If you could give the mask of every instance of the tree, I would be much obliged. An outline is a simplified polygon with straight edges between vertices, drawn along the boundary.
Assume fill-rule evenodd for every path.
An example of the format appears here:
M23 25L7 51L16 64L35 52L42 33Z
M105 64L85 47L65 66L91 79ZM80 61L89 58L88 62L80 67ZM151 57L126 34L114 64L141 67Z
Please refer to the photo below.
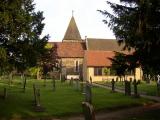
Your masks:
M135 50L133 56L136 57L144 72L149 73L150 73L151 70L154 74L158 74L160 71L160 63L159 65L160 58L160 54L157 54L157 51L159 51L160 45L160 1L158 0L120 0L121 4L112 3L108 1L107 0L107 4L109 4L113 11L113 13L109 13L107 10L101 11L100 12L107 17L104 21L113 31L119 43L125 43L124 49L131 49L133 48Z
M60 67L58 59L57 50L57 45L55 44L50 44L48 43L45 47L47 51L46 50L45 54L42 55L41 58L39 62L41 67L42 67L42 71L44 76L44 80L46 81L46 77L49 72L53 72L54 70L58 71L60 68ZM45 84L44 85L45 87Z
M43 12L37 11L39 12L35 12L35 5L32 0L0 0L1 3L0 6L0 46L1 46L5 48L8 56L8 62L19 71L23 73L28 67L32 67L36 65L38 60L39 59L41 55L45 53L45 49L44 47L47 42L48 38L48 35L42 37L41 34L44 27L44 23L43 22L44 18L43 16Z
M5 70L7 62L7 57L6 50L4 48L0 47L0 75L2 75L2 74Z
M117 52L115 52L115 54L114 58L109 58L112 62L112 69L115 70L117 76L118 75L120 77L120 81L123 75L124 76L124 80L125 80L125 76L126 72L128 69L128 67L127 62L125 58L125 54Z

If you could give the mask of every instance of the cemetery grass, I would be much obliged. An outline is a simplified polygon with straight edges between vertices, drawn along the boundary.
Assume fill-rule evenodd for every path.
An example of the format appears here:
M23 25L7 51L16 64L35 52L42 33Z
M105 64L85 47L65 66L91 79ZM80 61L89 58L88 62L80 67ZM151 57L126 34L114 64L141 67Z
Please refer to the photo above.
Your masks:
M138 92L144 94L154 96L158 95L157 94L157 86L155 81L151 81L148 85L145 81L141 81L141 83L137 86L138 88ZM124 89L125 85L124 87L124 82L115 82L115 88L122 89ZM111 86L111 82L101 81L99 82L95 82L99 84ZM131 88L132 93L134 89L133 87L133 84L130 85L132 85Z
M1 96L0 100L0 119L13 118L36 118L45 117L49 118L53 116L57 117L61 117L73 115L77 115L81 113L82 113L82 108L81 104L84 100L84 96L81 91L76 90L73 86L70 86L68 82L62 83L58 80L56 82L56 89L54 92L52 86L52 82L51 80L47 80L46 85L46 87L42 86L44 85L44 81L42 80L28 79L27 81L26 90L24 94L22 87L23 87L22 81L18 79L14 79L12 84L10 86L7 84L7 80L4 81L0 80L0 97L1 95L2 97L4 87L6 87L8 91L8 94L6 99L4 100ZM119 109L125 107L130 107L139 105L143 105L153 103L153 102L143 98L137 99L130 97L123 95L125 94L117 93L111 93L111 91L105 89L94 87L93 89L92 87L93 104L95 108L97 111L102 110L112 110ZM45 108L45 112L36 112L34 111L33 102L33 83L36 83L39 88L40 88L41 98L41 106Z

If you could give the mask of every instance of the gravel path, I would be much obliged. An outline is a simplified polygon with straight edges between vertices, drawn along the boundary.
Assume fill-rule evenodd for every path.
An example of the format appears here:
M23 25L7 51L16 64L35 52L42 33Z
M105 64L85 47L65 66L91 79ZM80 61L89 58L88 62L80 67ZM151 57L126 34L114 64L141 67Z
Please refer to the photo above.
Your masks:
M160 109L160 103L155 103L157 104L149 105L141 106L137 107L127 108L115 111L109 112L108 111L98 112L96 114L96 120L122 120L128 117L132 117L133 115L133 117L141 114L142 113L146 112L147 111L153 110ZM80 116L71 117L60 119L63 120L84 120L84 118L81 114Z

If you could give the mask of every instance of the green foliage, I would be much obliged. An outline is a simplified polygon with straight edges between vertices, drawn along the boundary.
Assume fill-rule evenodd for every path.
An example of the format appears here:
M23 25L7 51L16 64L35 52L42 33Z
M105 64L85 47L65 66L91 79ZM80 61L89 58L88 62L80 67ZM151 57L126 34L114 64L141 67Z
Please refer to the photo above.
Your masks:
M6 49L5 49L2 47L0 47L0 75L8 68L6 67L8 63L8 55L7 57Z
M112 8L113 12L113 13L108 12L107 10L101 11L100 12L107 17L103 20L113 31L119 43L125 43L124 49L129 49L129 50L133 48L135 50L133 55L137 60L143 69L146 74L150 73L151 71L155 73L153 74L158 74L160 71L160 63L159 65L160 58L160 54L157 54L157 51L159 51L160 45L160 1L158 0L120 0L121 4L119 4L113 3L108 1L107 4Z
M56 70L57 72L60 68L60 67L58 59L59 58L57 52L57 45L55 44L51 45L53 44L48 44L44 47L47 49L46 53L42 55L40 61L42 69L43 74L46 76L48 73L48 72Z
M39 74L40 75L42 71L42 68L40 67L31 67L31 69L30 67L28 71L29 73L32 77L38 76L36 75Z
M113 58L109 58L112 62L112 69L115 70L116 74L117 75L121 77L121 76L125 76L126 73L128 69L128 65L127 61L125 57L125 54L117 52L115 52L115 57Z
M110 68L106 68L108 67L104 68L103 69L103 73L106 75L110 75Z
M44 23L43 22L44 18L43 16L43 12L37 11L39 12L35 12L35 5L32 0L0 0L0 28L0 46L4 47L8 56L8 61L10 65L11 65L20 71L23 72L26 68L35 66L36 65L38 60L45 51L45 43L46 45L48 39L48 35L46 36L41 36L42 31L44 27Z

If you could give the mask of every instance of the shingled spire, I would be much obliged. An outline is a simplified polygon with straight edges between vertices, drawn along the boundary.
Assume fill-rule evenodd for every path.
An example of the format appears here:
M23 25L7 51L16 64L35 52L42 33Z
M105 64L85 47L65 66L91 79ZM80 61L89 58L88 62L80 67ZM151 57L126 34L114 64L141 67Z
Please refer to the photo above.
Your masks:
M63 39L63 41L67 41L65 42L70 41L79 41L80 40L81 42L81 37L77 26L73 15L72 16L70 22L66 31L65 35Z

